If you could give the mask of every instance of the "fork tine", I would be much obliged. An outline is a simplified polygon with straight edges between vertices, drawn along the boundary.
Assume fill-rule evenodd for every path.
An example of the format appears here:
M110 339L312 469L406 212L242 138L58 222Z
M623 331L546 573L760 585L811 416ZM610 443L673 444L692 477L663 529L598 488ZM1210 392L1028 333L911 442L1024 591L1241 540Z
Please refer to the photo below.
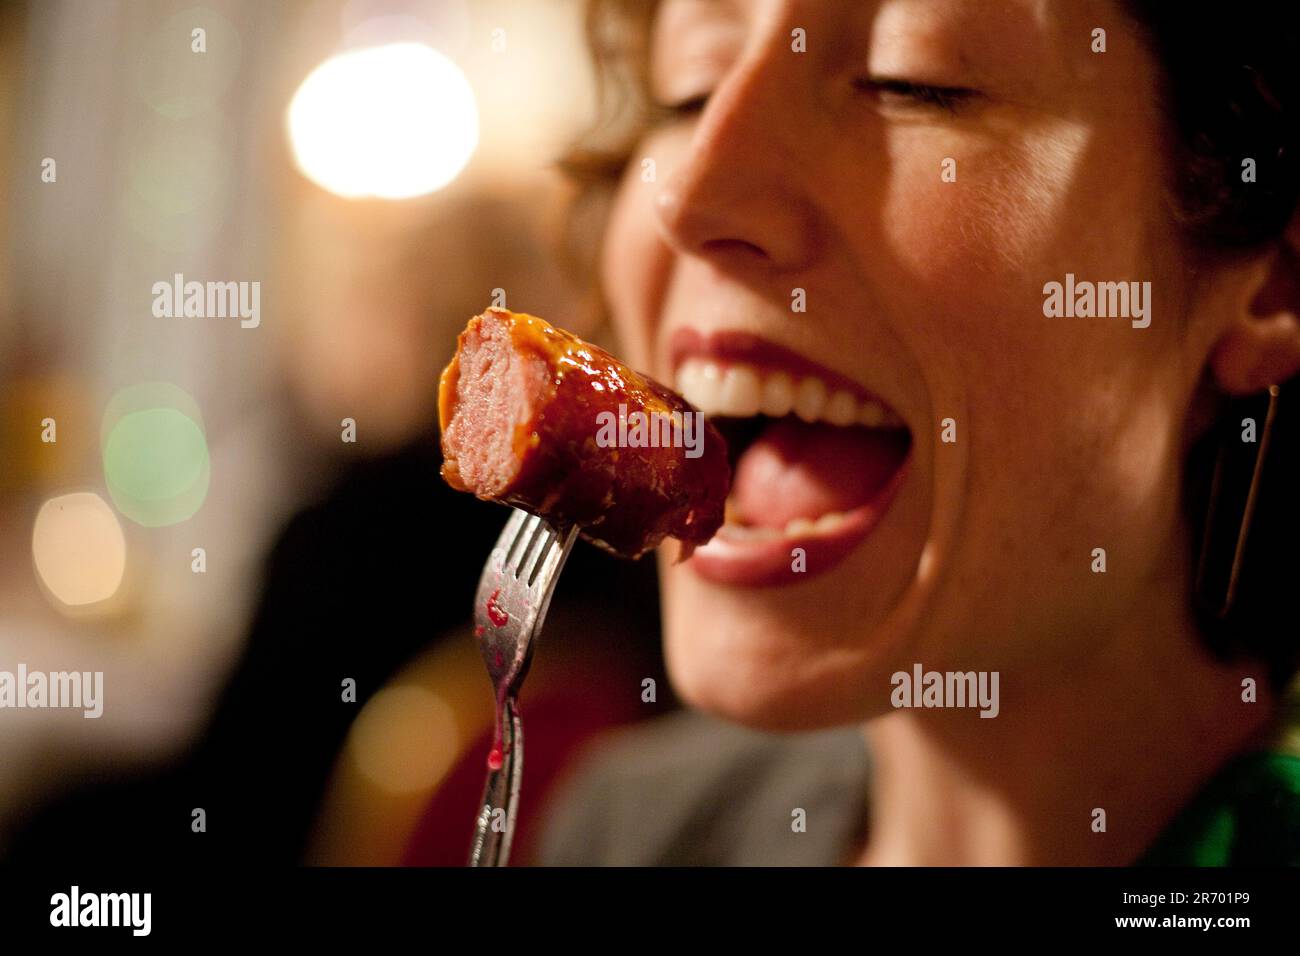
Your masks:
M546 533L536 554L530 564L525 581L526 587L532 587L545 566L551 562L558 549L560 538L556 530L548 524L546 528Z
M548 533L549 525L539 517L534 516L531 520L526 544L514 569L515 578L521 578L530 572L539 552L539 542L544 543Z
M499 540L509 540L509 544L504 550L501 562L501 568L503 572L510 568L513 560L527 534L530 522L538 520L533 516L519 509L513 509L511 516Z
M569 549L572 544L571 535L567 532L553 530L546 550L537 562L527 583L530 588L539 580L546 582L554 579L557 567L566 560Z

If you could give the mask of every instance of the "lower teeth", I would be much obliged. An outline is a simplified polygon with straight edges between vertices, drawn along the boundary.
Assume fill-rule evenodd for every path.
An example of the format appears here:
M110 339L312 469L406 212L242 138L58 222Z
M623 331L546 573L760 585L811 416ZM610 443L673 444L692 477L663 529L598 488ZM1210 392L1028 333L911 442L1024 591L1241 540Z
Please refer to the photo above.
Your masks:
M781 536L781 532L773 528L754 527L731 523L723 526L722 532L724 536L731 540L744 541L775 540Z

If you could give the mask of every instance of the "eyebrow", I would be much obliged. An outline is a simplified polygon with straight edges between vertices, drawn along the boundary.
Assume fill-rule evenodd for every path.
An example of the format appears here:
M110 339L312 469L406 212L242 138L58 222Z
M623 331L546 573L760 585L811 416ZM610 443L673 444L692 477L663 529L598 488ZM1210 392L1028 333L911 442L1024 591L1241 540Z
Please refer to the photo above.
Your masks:
M672 6L708 6L713 7L726 6L734 8L734 0L660 0L660 8Z
M876 31L884 27L880 37L887 45L916 42L927 46L935 42L946 57L951 57L968 84L1030 101L1040 100L1046 95L1043 80L1060 72L1061 67L1054 63L1060 28L1059 11L1052 0L981 0L977 5L957 0L819 0L845 4L847 19L868 29L874 46ZM675 38L664 24L703 22L721 25L747 21L746 0L659 0L652 21L648 79L653 90L666 84L662 68L656 70L659 49ZM1017 35L1017 43L994 42L1009 29ZM857 30L846 22L840 42ZM987 47L998 49L991 58ZM863 69L869 67L865 59L860 61Z
M1043 92L1043 80L1053 75L1059 37L1059 25L1050 0L1030 0L1024 4L1003 0L973 10L970 5L944 0L882 0L874 12L873 28L879 28L883 13L887 29L922 11L942 26L926 24L919 29L890 30L885 36L914 36L922 42L939 41L975 85L1007 91L1009 79L1014 79L1014 88L1038 98ZM994 39L1009 29L1015 30L1016 43L995 43ZM891 25L887 16L891 12L900 19ZM996 48L996 54L990 58L987 48ZM1022 29L1032 23L1035 28Z

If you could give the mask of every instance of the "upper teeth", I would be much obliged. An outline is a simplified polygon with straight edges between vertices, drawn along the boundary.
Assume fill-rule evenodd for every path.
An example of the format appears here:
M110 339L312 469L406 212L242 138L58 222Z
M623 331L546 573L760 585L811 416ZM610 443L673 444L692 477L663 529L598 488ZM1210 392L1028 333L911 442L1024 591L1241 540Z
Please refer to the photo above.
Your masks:
M745 364L722 365L698 358L686 360L677 371L676 388L687 400L707 415L750 417L760 413L773 417L782 417L792 412L806 422L820 421L841 426L857 424L872 427L897 427L903 425L901 419L881 403L871 399L861 399L850 391L833 387L820 378L809 376L794 380L788 372L768 370Z

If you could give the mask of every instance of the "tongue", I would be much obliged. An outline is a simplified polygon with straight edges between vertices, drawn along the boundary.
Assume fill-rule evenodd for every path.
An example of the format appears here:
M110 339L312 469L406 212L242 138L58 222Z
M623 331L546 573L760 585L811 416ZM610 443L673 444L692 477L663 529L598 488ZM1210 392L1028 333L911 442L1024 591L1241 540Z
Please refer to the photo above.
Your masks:
M822 423L808 424L794 418L785 418L772 423L739 458L733 483L732 500L742 524L760 527L782 528L794 518L814 519L829 512L846 512L868 503L897 470L906 455L909 439L905 431L885 431L856 427L840 427Z

